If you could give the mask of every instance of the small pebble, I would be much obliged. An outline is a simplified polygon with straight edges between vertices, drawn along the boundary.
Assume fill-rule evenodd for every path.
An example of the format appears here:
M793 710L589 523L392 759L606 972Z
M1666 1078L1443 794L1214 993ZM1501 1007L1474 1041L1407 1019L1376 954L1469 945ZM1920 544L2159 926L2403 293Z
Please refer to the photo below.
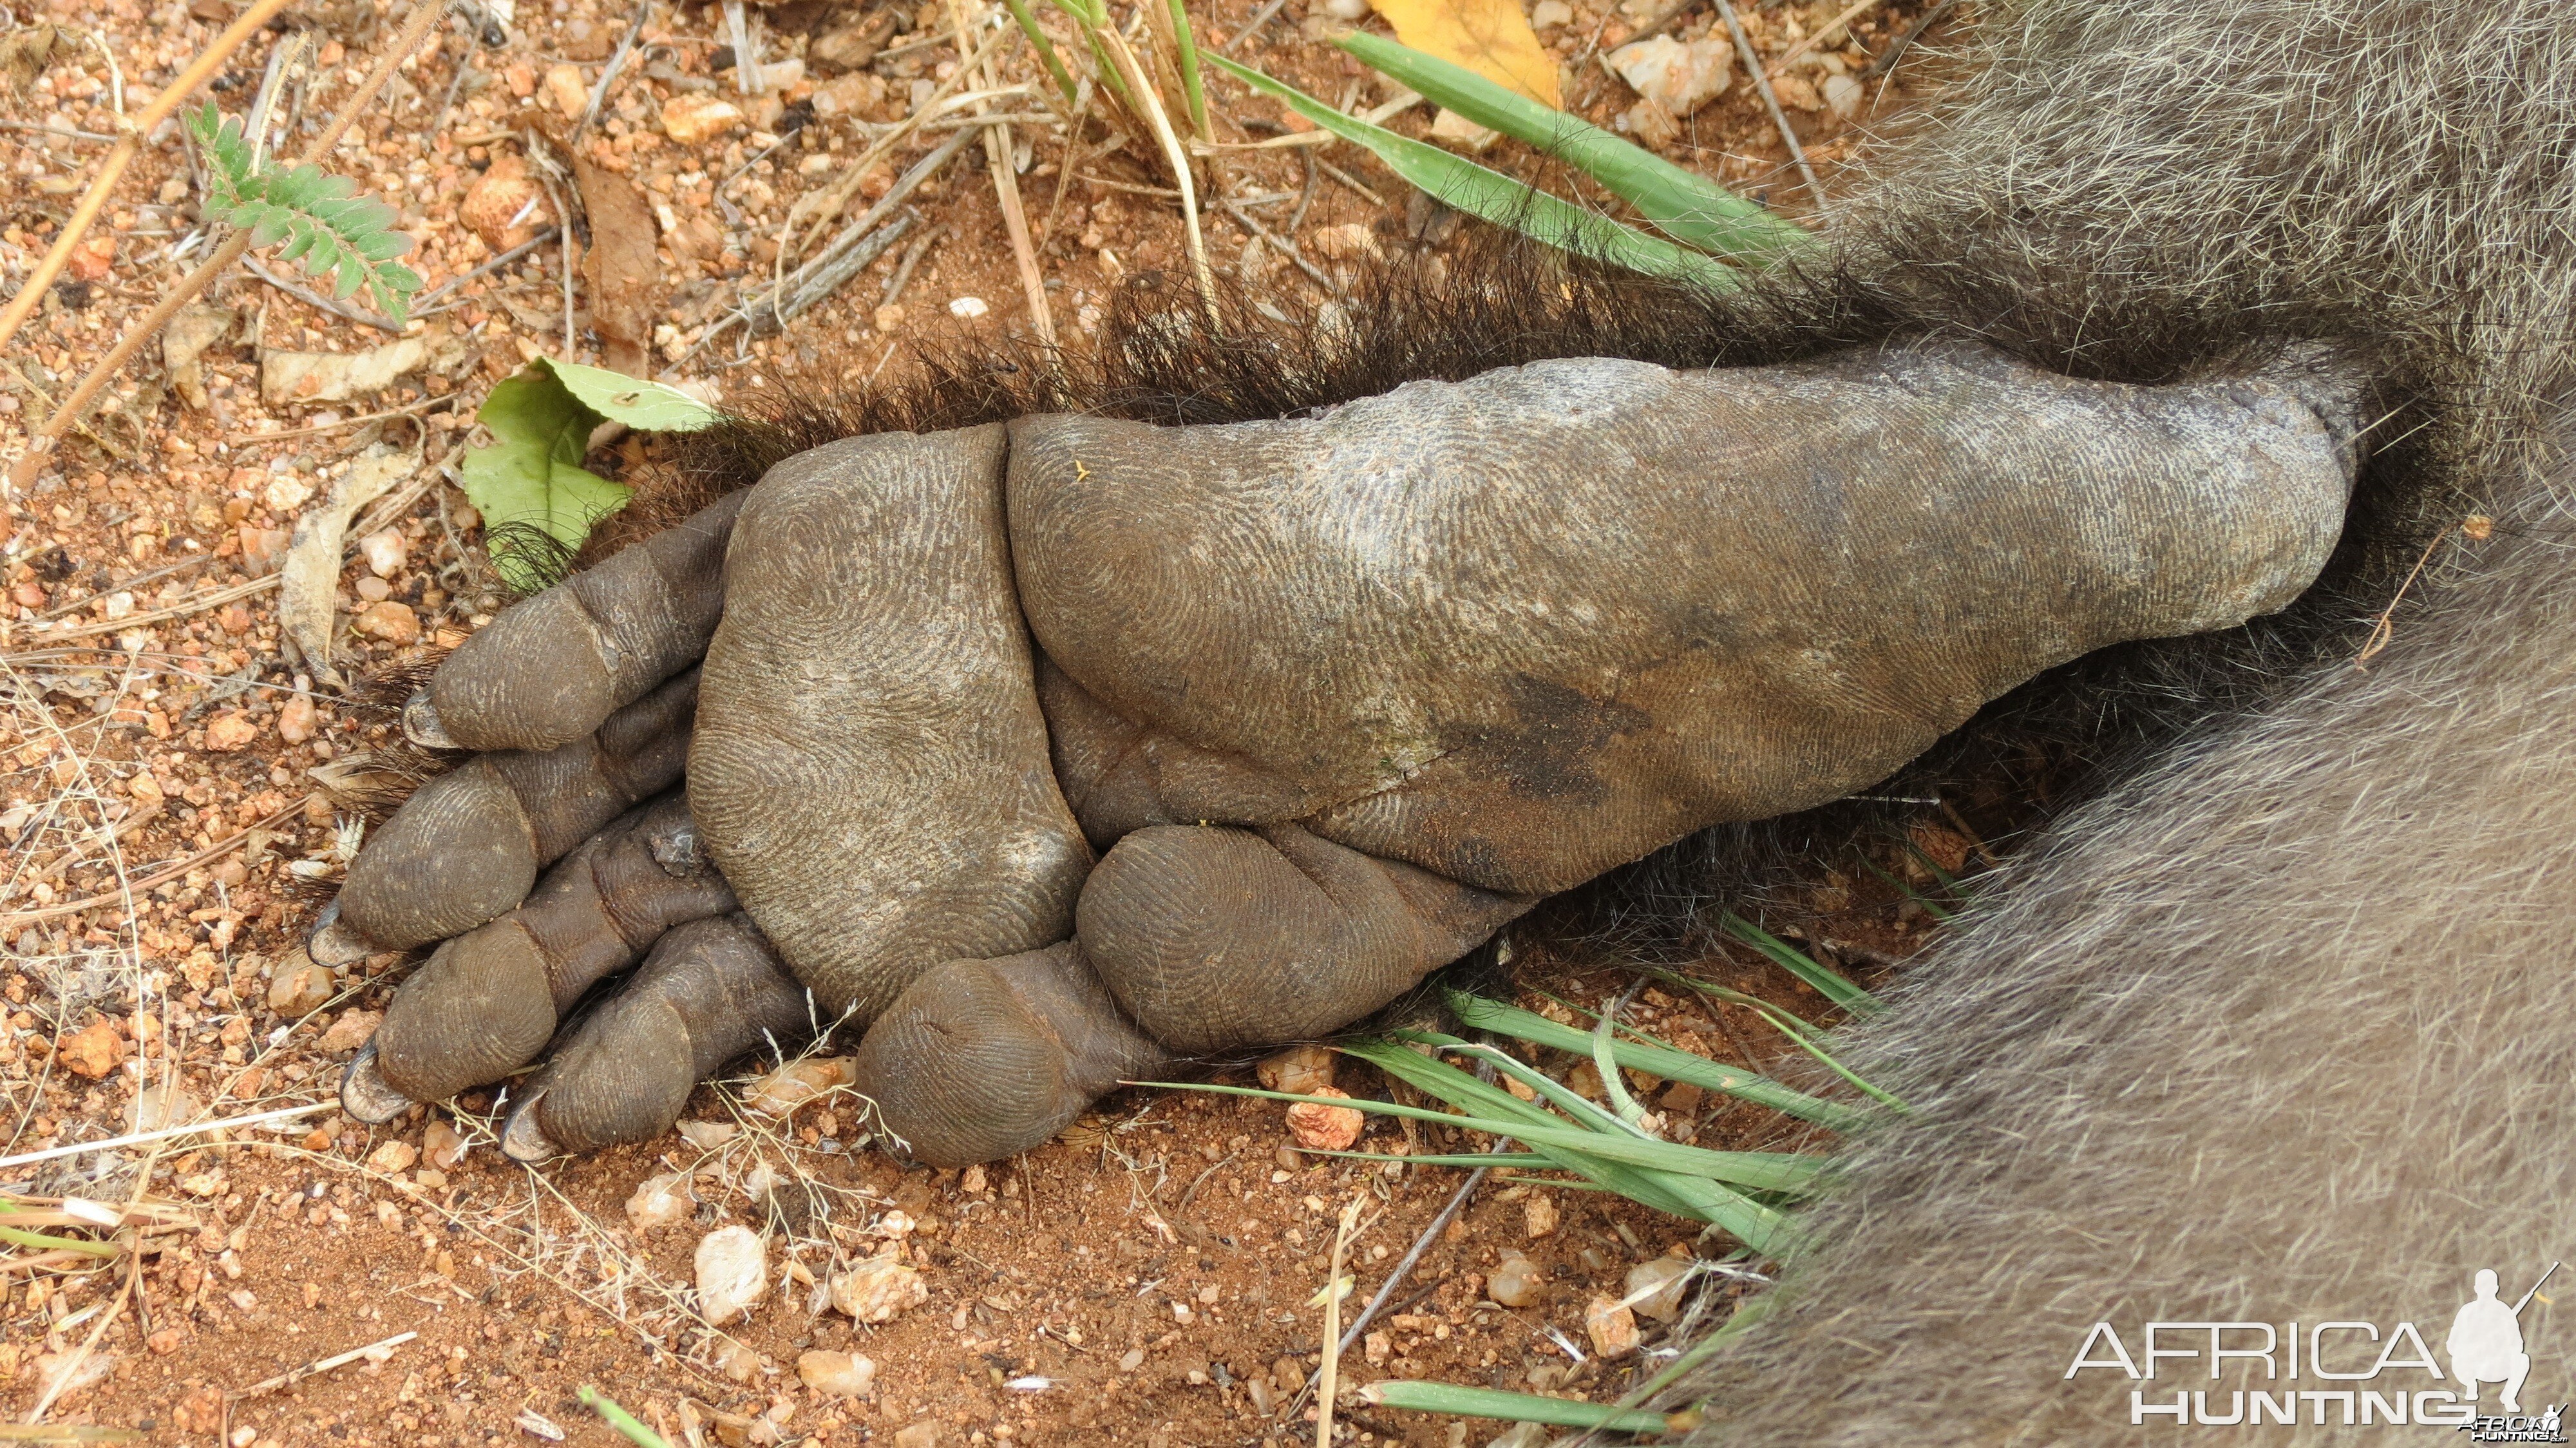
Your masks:
M309 695L298 694L289 698L280 711L276 727L281 740L290 745L301 745L317 735L317 707Z
M205 746L209 751L227 753L241 751L260 737L260 729L239 711L226 711L216 715L207 722L205 733Z
M715 1365L726 1378L738 1384L749 1384L763 1376L767 1363L758 1351L732 1338L720 1338L713 1354Z
M390 1175L407 1170L419 1159L418 1149L409 1143L399 1140L389 1140L378 1145L367 1158L367 1164L371 1169Z
M1557 1229L1559 1218L1558 1210L1551 1194L1535 1192L1525 1203L1526 1238L1535 1239L1550 1235Z
M1629 1308L1618 1305L1610 1299L1596 1296L1588 1302L1585 1311L1585 1326L1598 1358L1614 1360L1635 1354L1641 1344L1634 1314Z
M733 1139L740 1129L738 1123L691 1120L684 1120L676 1123L675 1129L690 1145L702 1151L713 1151Z
M1296 1095L1312 1095L1333 1086L1338 1054L1327 1047L1315 1044L1304 1044L1286 1048L1260 1061L1256 1067L1257 1078L1265 1089Z
M693 1255L700 1314L711 1324L721 1325L748 1313L767 1296L766 1251L764 1239L746 1227L731 1224L706 1234Z
M1517 1308L1531 1306L1540 1300L1544 1273L1535 1261L1521 1252L1506 1249L1502 1254L1500 1263L1487 1275L1487 1296L1504 1307Z
M661 110L661 128L671 140L683 146L695 146L728 132L743 121L744 114L738 106L709 95L684 92L665 102Z
M399 602L388 600L371 604L357 615L352 626L356 632L399 646L409 645L419 638L421 630L417 616L409 606Z
M881 1324L928 1300L929 1292L918 1271L885 1254L862 1260L827 1279L830 1305L862 1324Z
M1687 116L1728 89L1736 56L1729 38L1723 32L1687 44L1661 34L1613 50L1607 58L1609 63L1642 99L1651 100L1675 117Z
M896 1432L893 1440L896 1448L938 1448L940 1441L940 1425L934 1421L926 1420L910 1425Z
M352 1051L363 1045L381 1024L383 1017L379 1011L351 1010L342 1013L323 1034L318 1044L320 1049L328 1055Z
M280 967L272 980L267 997L270 1010L281 1016L299 1018L326 1005L334 994L333 976L329 969L307 959L298 951L286 965Z
M1681 1311L1683 1290L1691 1275L1692 1265L1687 1259L1665 1256L1638 1264L1626 1273L1623 1297L1633 1299L1632 1306L1637 1313L1659 1322L1671 1322Z
M854 1081L855 1074L849 1057L810 1057L786 1063L762 1078L752 1089L748 1105L762 1114L779 1117L791 1115L797 1107L816 1096Z
M577 120L587 108L589 87L585 83L580 67L568 63L552 66L544 77L543 88L547 97L567 120Z
M625 1212L633 1226L640 1230L671 1226L687 1219L693 1209L687 1190L686 1178L676 1172L651 1176L638 1185L625 1204Z
M830 1397L841 1398L861 1398L870 1391L876 1371L875 1362L863 1355L825 1350L809 1350L798 1356L796 1369L799 1380L810 1389Z
M425 1128L423 1142L423 1159L430 1167L443 1171L455 1168L462 1163L469 1149L466 1139L445 1119L435 1119Z
M115 1069L127 1053L128 1047L122 1035L104 1017L100 1017L78 1032L59 1038L55 1044L56 1054L62 1063L81 1075L95 1079L103 1077Z
M953 317L963 320L970 320L986 316L990 309L989 304L979 297L968 295L955 298L948 305L948 310Z
M1296 1102L1287 1107L1286 1118L1291 1137L1297 1146L1306 1150L1333 1151L1349 1150L1357 1141L1365 1125L1365 1115L1356 1108L1326 1105L1319 1102ZM1330 1087L1324 1087L1308 1094L1349 1100L1348 1093Z
M402 533L395 529L387 528L368 535L359 541L359 549L371 572L380 579L392 579L401 571L407 557L407 543Z

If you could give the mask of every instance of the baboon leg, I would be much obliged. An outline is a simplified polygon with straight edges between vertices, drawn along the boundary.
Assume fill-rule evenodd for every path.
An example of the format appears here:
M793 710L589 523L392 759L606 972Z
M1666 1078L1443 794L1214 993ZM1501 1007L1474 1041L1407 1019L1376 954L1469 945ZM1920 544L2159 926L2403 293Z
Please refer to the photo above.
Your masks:
M1813 1253L1786 1276L1769 1313L1693 1387L1713 1395L1707 1442L1756 1444L1817 1440L1857 1444L2110 1443L2128 1426L2132 1382L2117 1370L2068 1373L2093 1322L2110 1321L2135 1353L2146 1321L2414 1321L2433 1337L2488 1267L2527 1283L2566 1249L2576 1170L2576 910L2576 756L2562 722L2576 715L2576 527L2501 518L2472 580L2434 593L2366 672L2334 664L2282 706L2207 732L2187 755L2070 817L1909 980L1844 1055L1903 1096L1910 1111L1837 1161L1843 1188L1816 1208ZM2265 1388L2261 1375L2212 1384L2198 1361L2177 1371L2212 1389Z
M544 1071L522 1088L502 1136L505 1153L528 1162L658 1135L675 1123L695 1085L729 1060L761 1044L808 1036L816 1025L807 994L747 916L737 913L682 925L662 937L635 976L567 1032Z
M1076 912L1079 940L1109 990L1150 1035L1177 1051L1197 1053L1325 1035L1383 1005L1529 908L1537 897L1496 893L1459 884L1412 865L1367 856L1289 823L1255 828L1159 826L1130 833L1108 852L1087 881Z
M597 730L605 718L701 658L722 609L725 552L743 495L734 493L683 522L507 609L456 650L403 712L404 731L417 742L440 747L482 750L543 751L559 748Z
M369 1052L344 1081L343 1106L365 1121L384 1121L415 1101L434 1101L500 1078L537 1057L572 1004L597 982L632 964L673 926L736 909L731 889L707 860L684 800L675 792L625 816L566 856L516 910L444 943L399 989Z
M508 911L526 897L540 869L571 851L637 803L677 783L685 765L698 696L698 672L692 668L610 715L589 736L550 751L485 753L423 786L383 824L353 862L334 908L319 921L310 946L317 961L333 965L375 951L405 949L459 935Z
M1045 1141L1116 1083L1167 1065L1173 1055L1139 1029L1111 998L1076 943L1066 942L999 960L959 960L939 966L914 981L869 1029L857 1057L857 1089L875 1103L882 1126L918 1158L940 1166L960 1166L1002 1157Z

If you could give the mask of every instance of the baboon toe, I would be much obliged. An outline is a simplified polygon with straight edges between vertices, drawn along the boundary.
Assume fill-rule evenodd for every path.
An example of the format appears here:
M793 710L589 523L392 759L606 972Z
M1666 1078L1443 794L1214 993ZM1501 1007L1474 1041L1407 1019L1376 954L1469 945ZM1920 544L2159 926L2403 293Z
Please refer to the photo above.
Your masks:
M540 865L526 810L499 770L482 758L424 784L380 827L351 863L332 924L354 932L377 950L407 949L460 935L516 906L528 894ZM325 946L342 955L357 946L334 932Z
M547 1067L522 1090L503 1144L513 1158L533 1161L561 1152L583 1152L658 1135L676 1122L694 1086L729 1060L763 1044L801 1038L812 1029L806 994L750 919L740 913L685 924L663 936L634 976L585 1015L558 1043Z
M500 1078L538 1056L556 1031L557 1012L546 962L529 931L515 918L499 920L446 942L400 987L375 1038L376 1073L389 1088L417 1101L437 1101Z
M1157 1068L1171 1057L1123 1016L1072 943L994 960L958 960L938 967L916 980L870 1028L857 1054L856 1089L875 1104L880 1126L913 1156L940 1167L962 1166L1013 1154L1044 1142L1123 1077Z

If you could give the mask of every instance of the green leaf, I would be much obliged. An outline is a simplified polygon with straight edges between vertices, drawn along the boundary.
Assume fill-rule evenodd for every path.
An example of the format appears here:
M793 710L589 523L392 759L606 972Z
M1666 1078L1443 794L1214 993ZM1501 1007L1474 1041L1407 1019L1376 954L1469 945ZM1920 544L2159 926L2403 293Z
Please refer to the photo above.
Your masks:
M495 566L515 589L543 587L551 560L513 539L509 524L539 530L565 550L577 549L597 521L623 506L631 490L579 467L592 431L605 419L578 399L545 367L533 364L492 387L476 418L496 439L492 445L469 451L461 466L462 487L469 501L483 514Z
M1590 123L1516 93L1471 70L1363 30L1334 41L1357 58L1468 120L1519 139L1569 164L1635 206L1663 232L1686 245L1748 263L1761 263L1812 244L1812 235L1792 221Z
M1430 1382L1395 1379L1364 1385L1359 1391L1364 1401L1389 1407L1439 1414L1542 1423L1547 1425L1637 1434L1664 1434L1671 1425L1666 1414L1499 1390Z
M715 422L719 415L711 408L675 388L605 369L541 358L540 365L550 368L566 389L587 406L606 417L639 431L677 432L701 430Z
M412 239L395 229L400 212L378 199L360 194L356 182L307 163L281 170L258 170L238 119L222 118L211 102L189 117L189 128L208 160L208 216L249 232L254 246L265 248L287 240L277 260L298 264L342 299L367 289L399 325L406 320L409 299L422 285L416 274L389 261L411 251Z
M1258 91L1284 101L1315 124L1373 152L1402 178L1454 208L1568 251L1644 274L1718 291L1742 285L1731 269L1702 254L1581 209L1489 168L1342 113L1263 73L1211 52L1203 58Z

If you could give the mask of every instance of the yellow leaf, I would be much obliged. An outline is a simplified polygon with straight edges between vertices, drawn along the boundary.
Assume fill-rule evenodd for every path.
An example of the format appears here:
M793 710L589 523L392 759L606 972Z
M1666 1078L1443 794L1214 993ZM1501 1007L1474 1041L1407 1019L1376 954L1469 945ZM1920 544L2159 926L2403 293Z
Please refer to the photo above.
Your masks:
M1553 56L1543 48L1516 0L1370 0L1375 10L1389 21L1404 45L1472 70L1528 98L1559 109L1562 104L1558 70Z

